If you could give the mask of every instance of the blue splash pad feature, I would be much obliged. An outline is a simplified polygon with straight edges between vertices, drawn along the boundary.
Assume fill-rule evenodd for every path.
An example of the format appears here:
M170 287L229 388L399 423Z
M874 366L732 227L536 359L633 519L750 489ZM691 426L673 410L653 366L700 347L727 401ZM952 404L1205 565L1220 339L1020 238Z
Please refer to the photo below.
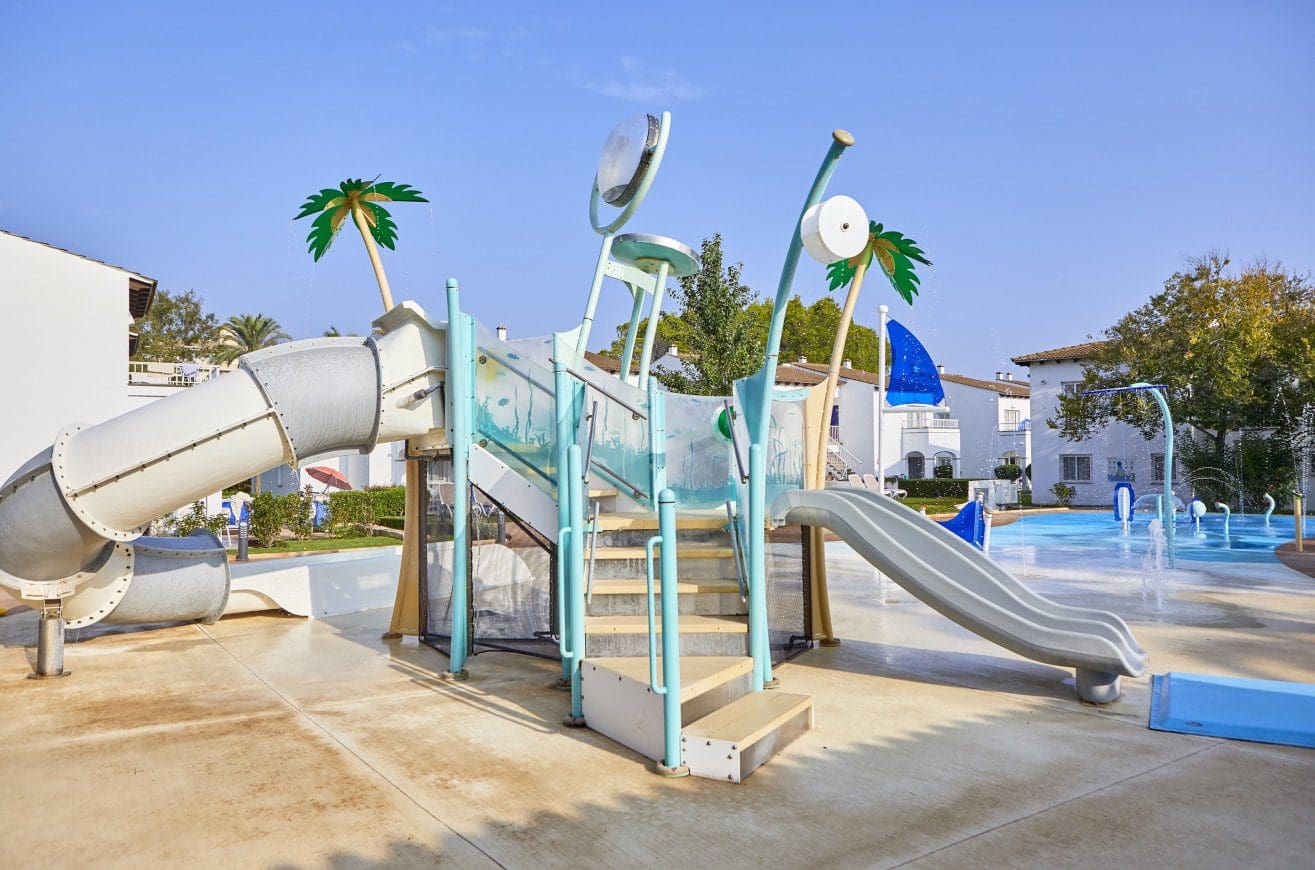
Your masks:
M1251 741L1315 748L1315 684L1200 675L1171 672L1153 676L1149 728L1156 730Z

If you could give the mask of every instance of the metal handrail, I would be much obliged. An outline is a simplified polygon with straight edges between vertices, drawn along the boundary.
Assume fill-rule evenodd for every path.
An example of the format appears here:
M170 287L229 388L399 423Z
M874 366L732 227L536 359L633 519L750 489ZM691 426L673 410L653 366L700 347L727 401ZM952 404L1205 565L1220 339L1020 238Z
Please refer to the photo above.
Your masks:
M592 604L592 586L594 578L595 560L597 546L598 524L600 507L599 502L594 500L591 524L590 552L586 585L586 604Z
M725 507L735 553L735 565L740 593L742 601L747 601L748 589L743 562L743 553L740 535L734 509L734 501L727 499Z
M646 498L643 488L637 486L629 480L606 465L598 460L592 460L592 467L601 471L615 482L620 484L631 491L636 498Z
M746 473L737 433L734 424L735 415L729 399L723 401L725 411L727 415L727 420L731 434L731 439L738 472L741 484L748 482L748 474Z
M564 365L564 372L584 385L593 389L607 398L615 402L635 415L637 419L648 419L648 412L635 406L606 389L594 381L586 378L573 370L568 366Z
M585 470L583 477L587 482L588 472L591 461L594 443L595 425L597 416L598 404L597 400L594 400L591 407L591 411L589 415L589 427L583 463Z
M575 659L575 653L567 649L567 642L568 628L566 624L566 600L567 594L563 574L566 562L565 553L565 539L572 533L572 529L568 526L559 530L557 542L557 570L559 645L559 651L563 659Z
M654 535L645 543L647 574L646 578L647 586L648 654L649 662L650 689L657 695L664 695L668 692L666 686L659 686L657 680L657 639L655 619L656 607L654 581L654 547L661 543L663 539L662 535ZM670 590L664 590L664 595L672 594Z

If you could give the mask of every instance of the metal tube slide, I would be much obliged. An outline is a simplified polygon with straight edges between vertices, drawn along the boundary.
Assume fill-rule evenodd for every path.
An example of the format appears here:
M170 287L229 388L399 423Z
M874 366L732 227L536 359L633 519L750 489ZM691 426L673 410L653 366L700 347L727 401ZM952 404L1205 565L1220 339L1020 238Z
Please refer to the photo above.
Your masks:
M445 373L446 324L432 322L415 303L402 303L375 322L378 337L313 339L276 346L242 356L237 370L94 426L70 425L59 433L52 446L35 456L0 486L0 582L28 598L63 599L76 610L70 595L85 585L93 616L112 598L120 618L151 616L150 621L209 617L214 599L227 598L227 572L211 568L223 550L191 538L142 540L130 547L151 521L233 483L282 464L327 453L368 452L379 442L421 435L445 425L437 387ZM209 592L206 602L190 601L190 593L169 604L173 592L145 593L145 589L173 589L200 582Z
M772 517L778 521L823 526L835 532L869 562L935 610L993 642L1032 660L1076 668L1078 695L1092 703L1108 703L1119 696L1118 675L1140 676L1146 669L1146 657L1120 618L1102 611L1062 607L1032 592L980 553L935 524L897 505L878 504L849 490L795 491L782 494L772 505Z

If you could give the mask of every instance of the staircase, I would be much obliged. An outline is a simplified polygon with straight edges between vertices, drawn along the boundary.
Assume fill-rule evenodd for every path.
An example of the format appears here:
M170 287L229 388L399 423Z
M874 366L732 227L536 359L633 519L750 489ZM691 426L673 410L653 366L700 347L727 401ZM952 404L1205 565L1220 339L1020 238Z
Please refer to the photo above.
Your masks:
M753 661L748 655L747 605L741 597L731 537L723 515L693 512L678 517L677 559L680 579L674 590L663 589L655 579L657 596L673 593L679 597L682 760L692 775L738 783L812 726L813 698L777 690L753 692ZM657 533L658 521L654 514L612 512L600 514L592 587L586 607L585 650L581 680L584 716L589 727L657 762L663 759L664 699L649 686L647 573L644 544Z

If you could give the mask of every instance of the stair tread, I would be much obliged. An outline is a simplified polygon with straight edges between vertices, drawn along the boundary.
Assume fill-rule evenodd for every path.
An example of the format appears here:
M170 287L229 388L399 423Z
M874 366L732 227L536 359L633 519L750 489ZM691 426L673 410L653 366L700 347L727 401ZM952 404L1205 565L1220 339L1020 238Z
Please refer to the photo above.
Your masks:
M747 694L685 727L682 735L689 740L701 739L725 741L737 745L741 750L813 704L813 696L775 691L766 691Z
M721 616L686 614L680 614L678 630L683 633L748 633L747 616ZM645 634L649 631L647 614L626 615L585 616L585 634ZM660 620L658 626L660 632Z
M599 530L604 531L657 530L659 520L655 514L644 512L614 512L601 514L599 518ZM725 513L696 511L678 514L676 522L677 528L683 530L721 530L726 524Z
M682 703L752 670L752 658L745 656L682 656L680 661L681 679L680 699ZM649 659L645 656L630 657L602 657L585 659L585 667L594 666L646 685L649 679Z
M740 589L739 582L734 578L717 579L679 580L677 584L677 594L716 593L720 594L739 593ZM596 579L592 585L592 595L647 594L647 584L645 579ZM660 593L662 586L660 580L655 580L655 591Z
M694 558L730 558L735 554L732 547L697 545L677 545L677 559ZM646 559L646 550L644 546L630 547L623 546L617 547L608 547L600 546L595 549L595 559ZM655 546L654 551L655 560L660 557L659 551Z
M618 489L602 487L603 488L592 488L588 490L588 498L608 498L618 496Z

